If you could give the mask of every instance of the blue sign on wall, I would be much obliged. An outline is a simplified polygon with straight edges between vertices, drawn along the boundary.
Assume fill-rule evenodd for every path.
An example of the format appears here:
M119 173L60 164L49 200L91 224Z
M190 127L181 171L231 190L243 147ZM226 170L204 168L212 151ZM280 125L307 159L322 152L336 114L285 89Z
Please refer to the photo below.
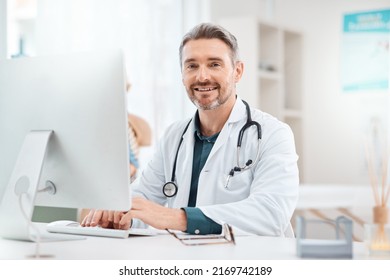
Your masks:
M390 9L384 10L364 12L344 15L343 22L343 33L341 55L341 77L342 87L345 92L375 90L389 90L390 62L390 54L389 50L390 36Z

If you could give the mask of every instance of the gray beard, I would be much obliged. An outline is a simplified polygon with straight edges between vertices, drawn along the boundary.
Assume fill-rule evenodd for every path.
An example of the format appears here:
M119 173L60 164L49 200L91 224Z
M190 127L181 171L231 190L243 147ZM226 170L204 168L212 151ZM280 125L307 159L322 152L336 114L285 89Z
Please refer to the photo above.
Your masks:
M190 97L191 102L198 108L196 109L207 110L213 110L224 104L229 98L233 93L230 93L230 95L226 96L227 97L221 100L221 98L220 96L214 101L210 104L206 105L203 105L199 104L194 95L189 95ZM192 94L192 89L191 92Z

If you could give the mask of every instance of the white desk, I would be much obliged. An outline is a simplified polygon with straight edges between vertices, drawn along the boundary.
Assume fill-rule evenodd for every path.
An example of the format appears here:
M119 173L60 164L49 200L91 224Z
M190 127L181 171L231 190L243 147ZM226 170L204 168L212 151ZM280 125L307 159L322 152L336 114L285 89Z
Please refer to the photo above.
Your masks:
M261 259L276 260L300 259L296 256L296 240L291 238L266 237L256 236L236 236L236 245L227 244L219 245L185 246L173 237L169 235L160 235L149 237L133 237L126 239L121 239L98 237L88 237L84 240L41 243L41 254L53 255L53 258L65 260L101 260L105 259L118 260L193 260L257 260ZM21 259L26 259L26 256L34 254L36 243L30 242L8 240L0 238L0 259L6 259L10 260ZM354 259L364 259L368 258L364 243L354 242Z

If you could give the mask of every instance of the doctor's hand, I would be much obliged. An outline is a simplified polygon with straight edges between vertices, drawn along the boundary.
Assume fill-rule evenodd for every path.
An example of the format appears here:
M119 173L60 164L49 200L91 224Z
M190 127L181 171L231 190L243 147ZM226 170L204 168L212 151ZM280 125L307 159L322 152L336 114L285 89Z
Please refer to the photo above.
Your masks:
M131 210L123 215L119 223L120 227L130 227L131 221L134 218L140 219L145 223L157 229L168 229L184 231L187 229L187 222L186 215L184 210L165 207L140 197L135 197L132 201L132 206Z
M81 226L88 227L100 226L104 228L123 229L128 229L131 225L131 221L123 226L120 223L122 219L126 212L116 211L99 210L91 209L88 214L84 217L81 223Z

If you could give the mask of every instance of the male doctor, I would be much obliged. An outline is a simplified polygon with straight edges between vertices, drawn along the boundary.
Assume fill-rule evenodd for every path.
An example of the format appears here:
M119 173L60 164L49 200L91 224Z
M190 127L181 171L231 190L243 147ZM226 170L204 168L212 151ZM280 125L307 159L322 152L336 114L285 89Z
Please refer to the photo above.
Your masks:
M195 234L212 234L221 233L222 225L225 223L250 233L267 236L292 236L290 221L297 202L298 194L298 167L293 134L289 127L267 113L246 106L236 93L236 85L242 77L244 66L238 56L238 45L235 37L222 27L208 23L198 25L185 35L179 49L183 83L190 99L198 109L192 119L178 122L170 126L159 143L155 155L133 186L132 210L125 212L91 210L82 222L82 226L97 226L125 229L142 224L147 224L159 229L173 229ZM258 129L255 124L246 129L243 135L241 148L237 154L237 144L240 130L247 122L250 117L261 125L261 141L258 141ZM162 186L173 180L175 185Z

